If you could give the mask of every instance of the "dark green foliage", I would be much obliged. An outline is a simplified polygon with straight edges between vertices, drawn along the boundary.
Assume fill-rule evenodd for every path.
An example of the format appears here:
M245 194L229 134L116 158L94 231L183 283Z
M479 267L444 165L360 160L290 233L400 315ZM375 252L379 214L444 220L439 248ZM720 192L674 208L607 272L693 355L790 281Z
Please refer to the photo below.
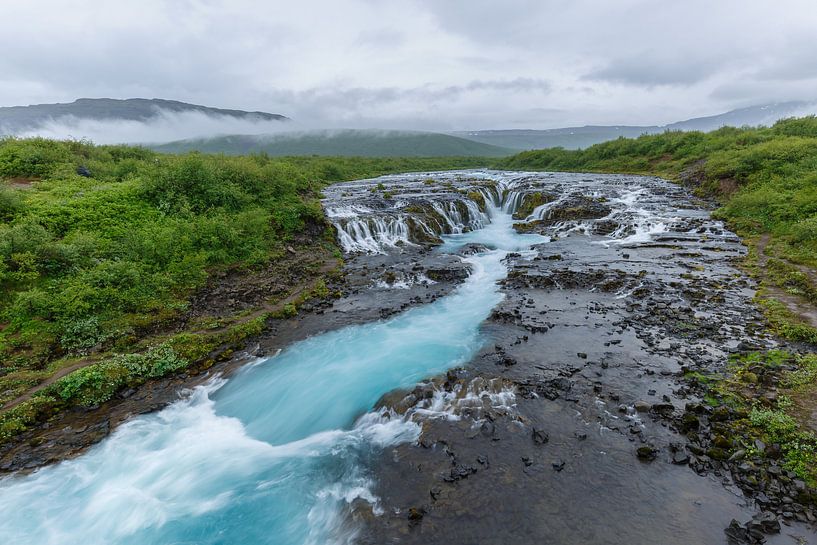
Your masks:
M272 158L263 154L245 157L230 157L193 153L182 156L162 155L138 146L97 146L81 141L54 141L39 139L0 139L0 362L0 392L4 374L35 369L62 355L83 354L124 338L138 339L143 331L182 313L192 292L204 284L212 270L251 268L269 263L308 223L320 228L325 220L318 200L320 189L328 182L400 171L486 165L483 159L432 159Z
M399 131L340 130L325 132L321 131L302 133L282 133L274 135L233 135L201 139L184 140L153 146L158 152L181 153L195 151L233 155L244 155L254 153L264 153L274 156L313 156L386 157L438 157L442 156L477 157L505 157L514 152L510 149L487 144L446 134L423 132Z
M164 345L152 348L142 354L129 354L116 356L108 360L79 369L60 379L39 395L53 396L72 404L87 406L97 405L110 399L116 391L125 386L135 386L150 378L157 378L186 366L188 361L180 357L169 347Z

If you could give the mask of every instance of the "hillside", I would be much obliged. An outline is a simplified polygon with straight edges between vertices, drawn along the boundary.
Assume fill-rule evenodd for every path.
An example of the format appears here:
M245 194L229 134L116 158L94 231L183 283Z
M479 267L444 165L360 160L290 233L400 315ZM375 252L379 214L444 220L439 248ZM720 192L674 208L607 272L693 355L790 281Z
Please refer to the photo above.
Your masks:
M171 153L198 151L209 153L224 153L230 155L241 155L253 153L265 153L272 156L318 155L331 156L396 157L476 156L487 157L502 157L512 154L513 150L445 134L424 132L349 130L301 133L289 133L259 136L249 135L234 135L202 139L186 140L150 146L157 151Z
M646 126L587 126L560 128L541 130L495 130L467 131L452 133L457 136L483 143L520 150L528 150L558 147L569 149L579 149L621 137L634 138L644 134L657 134L667 131L712 131L724 126L740 127L745 126L768 126L783 118L800 116L817 113L817 102L796 101L769 104L738 109L716 115L689 119L664 125Z
M25 106L0 107L0 134L15 134L35 130L47 122L58 121L62 118L70 118L90 120L103 120L148 121L159 116L163 113L185 113L194 112L212 116L219 116L250 121L283 121L288 119L283 115L254 111L235 110L209 107L172 100L135 98L122 100L105 98L81 98L69 103L41 104Z

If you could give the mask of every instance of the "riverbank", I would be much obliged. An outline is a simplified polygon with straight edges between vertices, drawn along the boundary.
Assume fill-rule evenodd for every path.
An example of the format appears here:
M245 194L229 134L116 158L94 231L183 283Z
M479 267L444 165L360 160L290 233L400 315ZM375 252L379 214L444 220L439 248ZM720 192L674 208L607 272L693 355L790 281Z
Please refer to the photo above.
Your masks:
M468 525L469 531L450 535L453 543L484 535L508 536L499 530L516 523L520 539L534 535L558 535L604 543L598 528L575 527L571 521L599 518L634 543L665 538L668 526L680 542L719 539L732 517L737 521L731 532L748 542L750 531L776 529L766 512L800 532L812 513L809 484L771 451L760 453L745 448L756 439L730 423L741 423L743 412L700 386L716 375L735 376L729 361L739 357L757 365L756 354L782 348L765 332L765 322L752 303L755 284L734 267L748 255L738 239L681 188L653 178L613 176L465 171L398 176L329 187L324 205L346 249L373 248L382 253L348 256L343 283L326 284L327 291L343 297L307 302L298 318L268 320L258 353L263 354L321 332L392 316L445 296L469 274L459 257L487 250L476 243L449 251L429 250L443 236L463 239L487 226L484 215L488 201L504 202L515 215L515 231L552 240L530 252L511 252L504 261L510 270L501 288L505 297L479 332L490 340L464 368L408 393L392 392L378 405L421 425L419 441L391 445L366 465L375 478L372 498L352 503L354 526L363 525L361 540L420 540ZM153 410L175 396L182 382L166 382L160 391L173 394L154 404L147 389L144 408ZM754 382L753 399L764 397L775 381L773 373ZM109 433L88 424L75 432L94 441ZM602 495L597 503L586 501L599 492L628 491L628 503ZM248 360L238 359L190 381L211 378L214 371L231 372ZM525 526L512 518L521 511L539 523ZM143 399L136 397L129 414L135 413ZM697 418L698 431L683 428ZM744 528L759 507L759 519ZM370 518L371 509L383 510L383 515ZM722 433L728 423L735 432Z
M9 138L0 142L0 327L0 453L35 440L28 431L68 412L83 414L103 408L103 413L143 385L181 374L198 375L216 363L227 359L250 338L263 332L266 320L291 316L306 299L325 299L332 295L327 286L336 280L341 262L336 241L317 200L327 180L353 179L403 169L444 168L482 163L470 158L394 159L227 157L199 155L167 156L134 146L94 146L88 143Z

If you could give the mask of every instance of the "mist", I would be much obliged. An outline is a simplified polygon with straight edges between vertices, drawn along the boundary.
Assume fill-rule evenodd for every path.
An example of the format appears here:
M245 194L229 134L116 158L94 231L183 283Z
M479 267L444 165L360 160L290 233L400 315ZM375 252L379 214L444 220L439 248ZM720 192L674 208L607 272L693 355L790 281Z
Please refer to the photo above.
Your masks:
M301 125L286 121L245 120L225 115L210 115L199 112L170 112L159 109L157 115L146 121L77 118L72 116L64 116L44 122L40 126L21 132L17 136L28 137L37 136L59 139L85 139L100 144L144 143L148 144L169 142L179 140L238 134L251 135L273 134L295 130L307 130Z

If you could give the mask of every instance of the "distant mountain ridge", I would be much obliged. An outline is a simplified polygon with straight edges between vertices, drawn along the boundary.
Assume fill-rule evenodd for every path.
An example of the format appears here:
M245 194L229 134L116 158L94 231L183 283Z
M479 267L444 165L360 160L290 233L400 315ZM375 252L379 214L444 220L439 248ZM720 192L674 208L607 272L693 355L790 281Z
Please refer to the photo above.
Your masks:
M264 153L275 156L304 155L391 157L399 156L410 157L462 156L503 157L513 154L514 150L439 133L413 131L347 130L316 131L296 133L283 133L267 135L234 135L184 140L161 144L152 144L148 146L160 152L179 153L194 151L240 155L254 153Z
M172 113L196 112L211 116L220 116L249 121L288 121L286 116L265 112L216 108L172 100L136 98L126 99L94 98L81 98L69 103L40 104L24 106L0 107L0 134L14 134L33 131L47 123L67 118L96 120L131 121L145 122L160 116L163 112Z
M314 130L310 132L279 132L276 127L264 126L255 123L289 121L286 116L267 112L216 108L173 100L136 98L127 99L81 98L69 103L41 104L26 106L0 107L0 135L43 135L58 139L76 135L102 141L131 143L152 142L150 146L161 151L199 151L233 154L260 152L277 155L440 156L449 155L472 156L506 156L516 151L557 147L577 149L617 138L659 133L669 130L691 130L710 131L726 125L739 126L771 125L781 118L817 114L817 101L780 102L738 109L716 115L689 119L665 125L643 126L624 125L616 126L592 125L541 130L529 129L459 131L447 133L391 130L371 131L355 129L339 130ZM113 126L81 125L86 121L131 121L138 125ZM201 124L196 117L174 117L165 114L195 113L207 116L208 124Z
M635 137L645 134L653 134L671 130L691 131L695 130L707 132L725 126L747 126L770 125L782 118L817 114L817 102L791 101L742 108L716 115L690 119L660 126L591 126L571 127L541 130L498 130L458 131L451 134L479 142L520 150L539 149L553 147L563 147L569 149L584 148L594 144L622 137Z

